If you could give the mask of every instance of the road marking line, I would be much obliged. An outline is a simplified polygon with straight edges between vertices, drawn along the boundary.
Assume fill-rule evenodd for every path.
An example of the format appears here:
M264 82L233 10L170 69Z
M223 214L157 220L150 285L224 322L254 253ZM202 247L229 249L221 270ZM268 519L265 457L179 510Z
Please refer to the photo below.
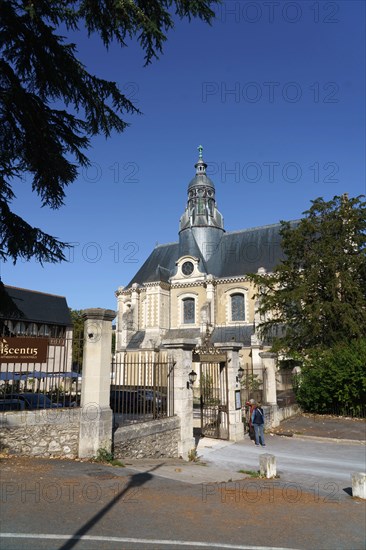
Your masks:
M238 545L234 545L222 543L217 543L197 541L162 540L156 539L143 539L119 537L95 536L81 535L83 536L48 534L11 533L1 533L0 538L38 539L63 540L95 541L114 542L138 544L168 545L185 546L195 546L202 547L219 548L235 550L298 550L296 549L277 547Z

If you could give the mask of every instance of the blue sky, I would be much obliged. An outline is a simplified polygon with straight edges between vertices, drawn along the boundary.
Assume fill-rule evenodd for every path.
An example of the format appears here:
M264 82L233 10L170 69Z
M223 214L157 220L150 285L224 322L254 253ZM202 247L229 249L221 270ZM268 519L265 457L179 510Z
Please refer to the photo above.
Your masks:
M132 42L125 50L113 46L107 53L97 37L89 39L81 31L70 38L77 43L80 58L90 71L106 79L114 80L144 114L126 117L131 124L124 134L94 138L88 155L93 164L68 188L64 207L57 211L42 209L38 197L31 192L29 176L15 187L14 211L28 221L60 239L75 244L65 263L40 265L35 262L1 263L1 277L5 284L64 295L72 308L102 307L116 309L115 289L128 283L156 245L177 240L179 219L185 208L187 186L194 174L194 164L198 158L197 147L202 143L209 173L215 184L217 204L224 217L226 230L230 231L299 218L314 198L321 196L327 200L346 191L351 196L365 194L365 5L362 1L315 2L298 0L294 2L226 1L217 11L217 18L211 27L201 22L179 22L169 35L162 57L144 69L143 52Z

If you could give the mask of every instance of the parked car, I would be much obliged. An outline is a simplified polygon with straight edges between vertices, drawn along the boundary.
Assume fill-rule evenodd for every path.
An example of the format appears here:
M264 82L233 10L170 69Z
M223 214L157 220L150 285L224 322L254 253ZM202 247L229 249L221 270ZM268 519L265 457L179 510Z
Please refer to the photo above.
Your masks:
M147 412L157 411L158 412L165 412L167 404L167 396L161 392L148 389L137 390L139 409Z
M138 415L154 412L161 414L166 413L167 400L167 396L160 392L155 392L150 389L139 389L135 390L111 390L110 395L110 405L114 413Z
M25 405L25 409L31 410L38 409L59 408L63 406L58 403L53 403L48 396L42 393L32 393L30 392L28 393L17 394L12 397L15 399L23 401Z
M64 396L60 398L58 403L60 407L66 408L71 407L79 407L80 405L81 398L78 394L78 396Z
M110 406L115 413L129 414L133 414L137 412L137 392L133 391L125 390L111 390L110 395Z
M8 399L4 398L6 399L0 399L0 412L15 411L25 410L25 403L23 400L17 399Z

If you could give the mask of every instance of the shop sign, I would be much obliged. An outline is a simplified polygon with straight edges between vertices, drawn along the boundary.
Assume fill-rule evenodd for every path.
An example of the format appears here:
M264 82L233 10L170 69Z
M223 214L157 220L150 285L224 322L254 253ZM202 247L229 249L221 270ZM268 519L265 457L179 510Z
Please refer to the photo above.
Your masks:
M18 363L28 363L33 362L38 363L42 363L47 361L48 338L31 338L21 337L17 338L11 337L0 337L0 363L7 363L13 362Z

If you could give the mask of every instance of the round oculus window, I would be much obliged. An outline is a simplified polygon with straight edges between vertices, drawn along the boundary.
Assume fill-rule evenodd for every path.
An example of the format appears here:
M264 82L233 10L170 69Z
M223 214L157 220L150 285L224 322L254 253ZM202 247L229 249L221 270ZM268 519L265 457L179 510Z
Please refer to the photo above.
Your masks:
M194 267L193 263L189 261L187 261L183 263L182 268L182 273L187 276L191 275L193 273Z

